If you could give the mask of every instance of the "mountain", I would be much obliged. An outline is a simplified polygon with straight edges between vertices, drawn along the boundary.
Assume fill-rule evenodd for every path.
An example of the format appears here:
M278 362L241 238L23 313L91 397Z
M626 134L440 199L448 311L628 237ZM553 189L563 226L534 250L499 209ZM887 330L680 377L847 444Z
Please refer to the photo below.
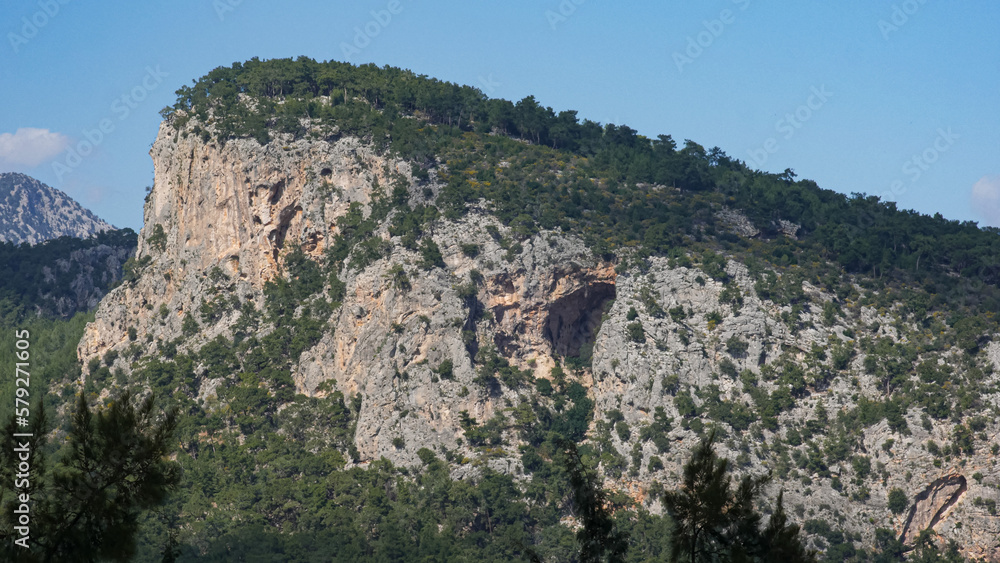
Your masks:
M577 519L558 445L570 440L610 492L618 526L631 532L630 562L663 558L671 527L662 499L681 484L684 463L703 436L714 429L719 451L741 475L772 474L766 497L782 495L789 514L826 561L901 560L904 549L955 546L964 557L1000 560L997 453L1000 449L997 231L906 211L862 194L845 197L786 173L766 174L689 140L681 148L666 134L651 141L625 126L598 124L540 106L532 97L514 103L398 69L299 60L242 63L218 69L178 92L151 150L156 174L136 252L122 283L102 300L77 349L90 395L107 397L126 387L155 391L184 413L178 436L185 483L157 517L145 518L142 560L155 560L173 528L183 558L225 561L253 553L335 553L344 560L516 560L528 545L545 560L569 560Z
M0 317L7 322L20 322L29 317L68 318L78 313L92 311L101 299L113 286L122 281L126 266L136 247L136 232L127 229L106 231L85 239L64 236L33 245L23 244L18 245L8 242L0 243L0 262L9 274L0 279Z
M18 173L0 173L0 241L34 244L63 236L85 238L114 228L80 205L64 193L48 186L26 175Z

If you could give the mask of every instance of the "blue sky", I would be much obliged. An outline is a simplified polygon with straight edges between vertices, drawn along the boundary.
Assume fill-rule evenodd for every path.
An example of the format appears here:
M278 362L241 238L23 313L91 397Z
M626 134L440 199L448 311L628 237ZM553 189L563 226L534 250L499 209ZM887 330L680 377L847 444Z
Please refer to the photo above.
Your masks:
M140 228L144 187L152 183L153 170L148 151L157 131L160 109L173 103L175 89L214 68L251 58L307 57L394 66L480 88L490 96L517 100L529 94L556 110L577 109L582 118L628 125L647 135L667 134L724 149L729 155L774 173L789 168L831 190L875 194L924 213L1000 226L1000 32L1000 4L993 0L968 0L957 5L935 0L876 1L866 0L767 2L760 0L667 1L618 3L596 0L515 0L478 2L390 0L344 2L236 0L187 0L141 3L40 0L7 2L0 23L0 79L4 85L0 121L0 171L22 171L62 190L117 226Z

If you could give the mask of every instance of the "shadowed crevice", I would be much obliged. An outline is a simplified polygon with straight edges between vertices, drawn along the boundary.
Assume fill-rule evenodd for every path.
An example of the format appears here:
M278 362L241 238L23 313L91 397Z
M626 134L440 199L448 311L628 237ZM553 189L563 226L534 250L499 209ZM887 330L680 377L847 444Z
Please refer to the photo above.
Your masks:
M606 282L597 282L574 291L554 302L550 307L544 330L544 337L550 342L555 353L564 356L578 356L583 345L593 340L597 328L600 324L606 302L615 298L615 284Z
M923 530L932 528L940 522L944 513L959 500L968 488L966 478L962 475L949 475L935 480L914 498L914 502L909 512L899 540L903 543L913 539ZM951 492L929 520L928 524L920 529L909 530L921 504L931 500L933 495L942 489L957 486L957 490Z

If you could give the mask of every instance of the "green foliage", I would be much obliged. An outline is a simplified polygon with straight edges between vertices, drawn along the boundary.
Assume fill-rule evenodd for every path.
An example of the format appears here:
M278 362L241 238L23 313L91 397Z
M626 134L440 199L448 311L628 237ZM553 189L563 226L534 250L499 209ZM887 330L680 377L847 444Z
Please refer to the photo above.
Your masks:
M391 220L389 230L391 236L398 236L402 245L409 250L417 250L417 242L420 237L424 236L427 225L433 222L438 216L437 207L420 205L411 209L403 197L401 201L395 202L396 211ZM403 193L407 190L403 184L396 189L402 188Z
M668 310L671 318L675 322L682 322L687 316L683 307L679 305L675 307Z
M536 378L535 382L536 386L536 390L540 393L539 394L546 397L551 395L553 391L553 386L551 381L547 379L543 378Z
M673 419L668 417L663 407L656 407L654 411L653 423L646 425L641 428L639 437L642 442L652 440L658 452L662 454L668 452L670 448L670 441L667 435L671 429Z
M957 455L965 454L966 455L972 455L974 452L974 439L972 431L967 425L959 424L954 427L952 437L952 450Z
M579 559L580 563L623 563L629 548L628 535L617 526L608 508L609 502L608 494L600 487L596 478L585 466L574 444L570 442L565 442L563 463L568 474L577 516L582 524L576 535L580 548Z
M714 279L726 283L729 279L729 275L725 272L726 258L721 255L711 251L706 251L702 257L702 263L701 267L704 272Z
M928 452L933 456L938 457L942 455L939 447L937 443L933 440L928 440L925 446Z
M892 488L888 493L887 505L890 511L894 514L899 515L909 507L909 500L906 494L902 489L896 488Z
M470 258L474 258L478 256L480 252L480 248L478 244L472 243L464 243L460 245L460 247L462 252L465 256Z
M953 540L948 541L943 552L939 549L937 541L934 540L935 533L932 529L928 529L921 532L917 537L914 543L916 548L909 554L906 561L916 563L961 563L966 560L961 556L959 549L959 545Z
M378 260L387 256L391 248L389 243L377 237L373 237L361 241L354 245L351 254L348 266L353 269L360 270L364 269Z
M224 284L229 282L230 280L229 276L217 265L212 267L208 274L208 278L216 285Z
M335 308L340 305L346 293L346 284L340 280L335 271L334 271L329 274L327 282L329 286L328 296L332 300L332 304Z
M198 323L193 316L189 314L185 314L182 323L182 334L189 337L197 334L200 328Z
M988 339L987 320L977 315L975 316L964 317L957 320L951 325L955 333L956 344L962 349L971 354L978 352L979 348Z
M743 305L744 302L741 291L737 285L733 283L728 283L719 296L719 304L729 304L734 313L738 314Z
M238 365L236 357L230 342L220 335L202 347L198 353L198 357L205 367L205 377L210 378L219 378L226 377L232 374Z
M870 459L866 456L858 455L853 458L852 463L855 472L859 479L865 479L869 474L871 470L871 464Z
M452 359L444 359L435 371L442 379L454 379L454 365Z
M744 403L737 401L726 401L720 400L717 394L715 395L708 395L703 406L708 412L709 418L729 425L735 430L739 432L746 431L754 420L753 412ZM712 385L711 388L718 390L716 386Z
M745 357L749 347L749 344L745 341L738 337L740 336L733 334L726 342L727 352L734 357L739 358Z
M66 236L34 245L0 242L0 263L4 264L8 274L0 278L0 317L9 322L19 322L36 315L68 319L78 312L86 312L91 299L99 299L118 282L122 281L125 273L118 259L135 251L137 234L130 229L103 232L87 239L79 239ZM139 265L135 260L130 258L133 280ZM85 296L77 295L77 290L86 287L93 287Z
M432 450L425 447L418 449L417 455L418 455L424 465L428 465L436 461L438 461Z
M723 319L721 315L718 311L712 311L706 314L707 327L710 331L717 327L718 325L722 323Z
M476 297L478 293L478 289L475 283L471 281L455 286L456 296L460 299L467 302L470 301Z
M0 529L7 561L129 560L135 553L140 513L162 504L180 481L180 466L166 458L174 449L177 417L173 411L161 415L155 409L152 394L136 406L131 393L124 392L108 405L92 413L84 394L79 395L64 449L50 470L44 455L46 426L44 412L40 405L36 411L30 447L33 453L31 468L32 532L28 541L30 552L14 545L14 506L18 501L4 492L1 498L4 509ZM13 482L15 424L13 416L6 426L4 436L2 477L5 482Z
M531 370L519 370L515 367L505 358L499 355L494 347L490 346L482 349L477 353L476 361L480 366L477 373L476 382L481 385L483 389L491 392L495 391L497 384L501 382L510 389L517 389L526 384L531 383Z
M648 471L653 472L660 471L664 469L664 465L662 461L659 457L655 456L651 456L648 465Z
M153 226L152 232L146 240L151 247L159 252L164 252L166 245L166 234L161 224L158 223Z
M685 464L682 485L678 490L665 492L662 500L667 511L676 522L671 541L671 560L709 561L724 560L758 560L815 561L815 554L806 550L799 536L799 526L787 522L780 493L767 527L761 527L762 518L753 506L770 476L758 477L744 476L735 490L733 489L727 460L716 455L714 451L715 434L713 430L694 448L690 460Z
M403 266L399 264L396 264L389 270L388 275L390 280L394 288L401 291L409 291L412 287L410 280Z
M976 497L973 501L973 505L979 507L985 508L988 513L992 516L997 516L997 501L993 499L984 499L980 497Z
M459 420L461 428L463 429L465 438L471 446L475 447L486 446L496 446L502 444L502 434L507 424L506 416L499 414L485 424L481 425L477 423L476 419L469 416L468 412L463 410L459 414Z
M623 420L615 423L615 430L619 438L623 443L628 441L631 436L631 430L628 424Z
M444 268L445 264L442 255L438 246L430 237L424 239L420 247L421 259L421 266L426 269L439 268Z
M648 315L654 318L661 318L667 314L658 303L651 287L647 285L645 285L640 288L639 297Z
M693 399L688 391L681 393L677 393L674 399L674 404L680 415L685 418L693 417L697 415L698 411Z
M216 322L224 316L234 305L233 300L229 299L226 294L221 293L211 300L203 302L198 309L201 322L208 324Z
M646 339L645 332L641 323L639 321L630 323L626 327L626 331L630 340L637 343L645 343Z
M838 370L844 370L848 368L850 362L853 358L855 353L854 348L845 343L839 343L833 346L831 354L831 362L834 368Z
M303 300L321 290L323 286L323 276L319 264L305 255L301 248L296 246L284 257L284 269L287 274L292 295L299 300Z

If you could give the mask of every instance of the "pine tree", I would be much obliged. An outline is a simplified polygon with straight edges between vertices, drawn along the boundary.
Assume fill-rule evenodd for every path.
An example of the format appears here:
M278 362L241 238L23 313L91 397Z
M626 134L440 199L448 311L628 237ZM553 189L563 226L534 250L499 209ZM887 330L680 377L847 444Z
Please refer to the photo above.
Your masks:
M800 528L797 524L789 524L783 505L783 490L777 497L775 509L769 520L768 525L762 532L762 545L766 553L765 560L778 562L803 561L810 561L814 556L804 548L798 536Z
M136 406L130 392L124 392L107 406L92 413L84 395L80 394L67 438L67 446L57 463L48 471L41 456L33 459L30 549L14 546L15 534L9 495L7 474L1 495L4 509L0 519L0 536L3 542L3 559L8 561L43 562L69 561L86 562L101 560L129 561L135 553L135 540L140 512L161 504L180 481L180 465L165 458L173 448L173 436L177 420L175 411L170 411L161 417L154 409L154 397L150 395ZM12 419L6 427L1 463L4 468L13 467L11 437L15 427ZM33 434L44 437L44 412L39 405ZM36 455L42 453L40 438L34 446Z
M581 547L579 563L619 563L624 561L628 548L628 536L616 527L613 517L607 509L608 501L606 491L597 483L596 479L585 467L574 444L566 440L563 444L564 456L564 464L569 476L576 512L582 526L577 532L577 540Z
M798 525L788 525L780 493L775 511L765 528L760 528L762 518L753 506L771 476L744 476L734 492L727 460L716 455L714 451L715 434L714 430L694 448L690 461L684 466L684 479L680 490L665 492L663 499L667 511L674 520L674 533L671 539L671 560L696 562L711 561L780 561L784 563L808 562L816 560L814 554L805 550L798 537Z

